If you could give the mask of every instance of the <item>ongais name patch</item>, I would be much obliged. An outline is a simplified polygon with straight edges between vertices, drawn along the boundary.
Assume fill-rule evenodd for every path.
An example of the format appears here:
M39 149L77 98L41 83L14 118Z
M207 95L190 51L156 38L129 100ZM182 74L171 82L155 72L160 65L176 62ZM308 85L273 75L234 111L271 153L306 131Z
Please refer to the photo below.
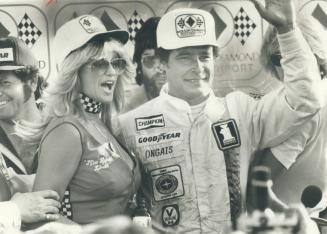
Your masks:
M237 127L237 125L234 119L229 119L229 120L217 122L212 125L212 130L215 138L218 145L218 148L223 151L226 150L238 147L241 145L241 139L240 141L239 131Z
M160 115L155 115L146 117L136 118L135 120L137 132L138 131L153 128L164 127L165 125L165 123L164 118L162 114L158 114Z

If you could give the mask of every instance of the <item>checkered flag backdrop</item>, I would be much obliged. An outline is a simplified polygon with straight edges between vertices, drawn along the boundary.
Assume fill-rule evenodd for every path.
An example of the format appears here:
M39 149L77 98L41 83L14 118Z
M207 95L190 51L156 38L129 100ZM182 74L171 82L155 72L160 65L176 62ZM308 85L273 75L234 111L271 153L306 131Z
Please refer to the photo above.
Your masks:
M142 26L144 22L142 18L139 15L136 10L135 10L132 15L130 19L128 21L128 30L130 34L130 40L133 42L136 34Z
M243 8L242 6L239 11L235 17L234 18L234 22L235 34L234 34L240 41L243 46L252 32L256 27L256 25L250 18Z
M41 35L42 33L32 21L26 13L25 14L22 19L18 25L18 28L19 38L22 39L29 48L32 48L35 43Z

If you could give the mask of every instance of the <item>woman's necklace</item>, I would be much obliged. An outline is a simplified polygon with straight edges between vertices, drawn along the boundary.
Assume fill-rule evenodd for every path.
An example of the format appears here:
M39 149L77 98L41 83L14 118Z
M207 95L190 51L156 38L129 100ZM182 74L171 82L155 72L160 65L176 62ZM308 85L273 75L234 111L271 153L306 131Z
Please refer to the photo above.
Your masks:
M101 112L102 108L102 103L91 98L85 94L83 93L79 93L80 103L81 103L84 110L89 113L94 113L96 114Z

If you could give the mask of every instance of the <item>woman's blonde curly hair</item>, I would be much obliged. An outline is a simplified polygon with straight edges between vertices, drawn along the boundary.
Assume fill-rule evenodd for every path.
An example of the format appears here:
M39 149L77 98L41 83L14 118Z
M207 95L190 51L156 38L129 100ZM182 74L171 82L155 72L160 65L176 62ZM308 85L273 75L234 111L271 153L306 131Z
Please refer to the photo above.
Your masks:
M100 58L107 52L114 52L120 57L126 60L127 64L126 69L118 78L116 82L113 98L113 101L109 104L104 104L101 114L101 118L108 128L112 130L112 118L122 110L124 103L124 88L123 86L126 80L131 80L135 75L135 67L128 53L121 43L115 40L104 41L98 40L94 40L87 43L83 46L71 52L63 61L58 75L47 80L47 86L40 100L43 106L42 113L42 122L37 124L33 123L22 122L16 124L16 132L22 137L28 140L32 143L36 143L40 142L44 131L49 122L55 117L61 117L72 114L73 115L84 116L79 104L79 92L81 91L79 74L82 66L92 60Z

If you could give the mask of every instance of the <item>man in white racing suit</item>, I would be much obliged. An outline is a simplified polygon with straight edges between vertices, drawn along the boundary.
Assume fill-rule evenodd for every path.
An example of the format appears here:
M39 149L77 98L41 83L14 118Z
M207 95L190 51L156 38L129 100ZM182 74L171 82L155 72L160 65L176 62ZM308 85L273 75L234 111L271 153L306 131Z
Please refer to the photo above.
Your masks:
M118 129L121 139L142 163L144 175L142 183L142 190L148 202L155 229L163 229L162 232L185 233L227 233L231 221L233 225L244 208L245 193L250 156L256 149L277 145L292 135L296 129L317 112L322 104L322 92L317 91L320 79L319 71L314 57L295 24L290 0L280 0L267 4L267 8L257 5L260 13L265 19L277 27L279 33L278 38L283 56L282 65L285 72L285 89L267 95L258 101L240 92L232 92L224 98L217 98L210 87L214 74L214 61L217 51L213 17L207 11L196 9L178 9L170 11L161 18L157 30L157 42L163 69L166 73L167 83L162 90L160 96L127 113L120 116L118 122Z

